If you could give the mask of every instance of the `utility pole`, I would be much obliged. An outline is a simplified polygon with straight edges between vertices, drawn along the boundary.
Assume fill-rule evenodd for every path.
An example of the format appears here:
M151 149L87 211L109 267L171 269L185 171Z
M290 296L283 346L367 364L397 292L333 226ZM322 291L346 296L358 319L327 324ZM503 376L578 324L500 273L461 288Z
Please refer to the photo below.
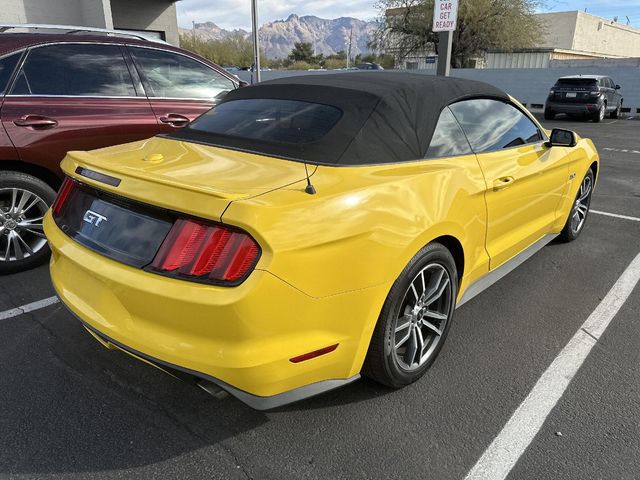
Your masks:
M313 55L314 57L317 56L316 47L316 35L314 30L313 33Z
M351 67L350 66L350 62L352 45L353 27L351 27L350 33L348 39L347 59L347 68Z
M194 47L195 47L196 39L195 22L196 21L192 21L192 35Z
M261 79L260 64L260 53L259 40L258 23L257 4L257 0L251 0L252 27L253 45L254 57L255 79L255 83L259 83Z

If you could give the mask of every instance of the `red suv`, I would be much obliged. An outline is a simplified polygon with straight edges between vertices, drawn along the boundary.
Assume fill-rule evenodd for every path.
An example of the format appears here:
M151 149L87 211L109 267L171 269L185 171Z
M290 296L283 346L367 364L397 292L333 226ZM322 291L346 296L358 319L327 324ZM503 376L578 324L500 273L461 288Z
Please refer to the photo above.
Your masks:
M190 52L151 40L77 32L65 33L0 33L0 216L0 274L28 269L46 261L49 251L42 229L42 217L53 201L61 176L59 164L68 150L89 150L143 139L180 128L211 108L225 93L240 86L239 80L211 62Z

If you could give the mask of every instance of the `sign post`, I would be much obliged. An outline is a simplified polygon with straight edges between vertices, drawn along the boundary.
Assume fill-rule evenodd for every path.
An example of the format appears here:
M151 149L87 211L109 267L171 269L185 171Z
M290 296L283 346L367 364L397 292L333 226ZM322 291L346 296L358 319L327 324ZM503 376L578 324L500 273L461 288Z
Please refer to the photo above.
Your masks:
M453 30L456 31L458 3L458 0L435 0L434 5L433 32L439 32L437 74L443 76L449 76L450 71Z
M259 33L258 25L258 21L257 0L251 0L252 29L254 60L255 83L259 83L261 81L260 60ZM252 74L252 80L254 78Z

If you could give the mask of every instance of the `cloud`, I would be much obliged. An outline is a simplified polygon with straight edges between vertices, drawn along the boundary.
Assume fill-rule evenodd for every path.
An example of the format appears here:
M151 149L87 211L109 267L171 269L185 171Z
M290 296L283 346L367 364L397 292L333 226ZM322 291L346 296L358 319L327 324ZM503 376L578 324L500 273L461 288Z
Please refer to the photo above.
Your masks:
M295 0L258 0L258 14L260 24L280 19L286 19L292 12L301 15L315 15L323 18L352 17L369 20L379 16L374 0L358 0L345 2L344 0L313 0L309 1ZM250 8L250 0L184 0L177 2L178 20L180 27L190 28L192 21L200 22L211 21L223 28L228 29L243 28L249 30L251 25Z

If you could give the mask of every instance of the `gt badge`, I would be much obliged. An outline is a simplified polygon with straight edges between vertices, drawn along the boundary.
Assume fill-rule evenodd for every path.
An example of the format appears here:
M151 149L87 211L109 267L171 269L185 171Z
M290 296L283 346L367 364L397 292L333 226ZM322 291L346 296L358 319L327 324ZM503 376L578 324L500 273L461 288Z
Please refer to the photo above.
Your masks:
M84 215L83 220L88 223L97 227L103 222L107 222L108 221L107 217L104 216L90 210L87 210Z

